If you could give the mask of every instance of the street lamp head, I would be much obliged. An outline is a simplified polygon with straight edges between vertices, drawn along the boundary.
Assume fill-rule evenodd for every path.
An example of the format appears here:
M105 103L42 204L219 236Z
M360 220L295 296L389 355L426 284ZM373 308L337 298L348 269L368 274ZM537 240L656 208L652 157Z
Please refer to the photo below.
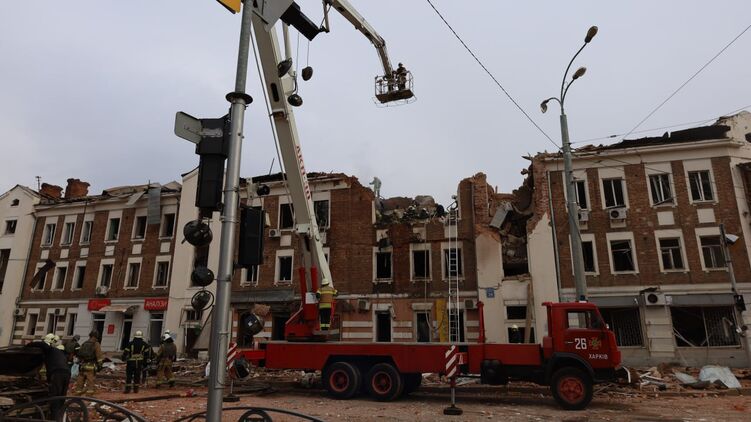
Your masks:
M583 76L586 72L586 67L581 67L576 70L576 71L573 75L572 81L573 80L575 80Z
M544 101L540 104L540 106L542 113L544 113L546 112L548 107L547 106L548 101L549 103L549 99Z
M598 27L597 26L594 26L590 27L586 35L585 39L585 43L588 43L594 38L598 31Z

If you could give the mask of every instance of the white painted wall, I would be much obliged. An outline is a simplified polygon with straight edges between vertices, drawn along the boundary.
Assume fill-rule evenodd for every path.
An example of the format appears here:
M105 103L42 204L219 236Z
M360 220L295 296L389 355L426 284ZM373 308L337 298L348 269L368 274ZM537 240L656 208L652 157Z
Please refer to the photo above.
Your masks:
M504 323L505 319L502 293L501 288L503 277L503 271L501 263L502 251L500 239L488 233L480 233L475 240L475 247L477 258L478 299L484 303L484 318L486 341L490 343L501 343L505 342ZM493 289L494 298L488 297L486 289Z
M545 213L532 231L528 235L528 265L532 283L535 307L534 311L535 319L535 329L537 341L541 342L543 337L547 334L547 318L546 309L542 304L549 301L558 302L558 289L553 238L549 214Z

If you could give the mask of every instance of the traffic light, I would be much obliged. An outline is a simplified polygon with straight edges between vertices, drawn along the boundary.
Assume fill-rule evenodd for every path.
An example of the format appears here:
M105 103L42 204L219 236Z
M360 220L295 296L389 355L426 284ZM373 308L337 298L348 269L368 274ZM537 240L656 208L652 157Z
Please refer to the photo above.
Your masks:
M242 207L240 215L239 245L237 265L243 268L249 268L253 266L262 264L263 256L263 233L265 221L265 213L262 209L250 207Z
M216 119L200 119L202 127L201 138L197 144L195 152L200 156L198 174L198 182L195 205L203 211L220 211L222 201L222 191L225 162L228 156L230 125L229 116Z

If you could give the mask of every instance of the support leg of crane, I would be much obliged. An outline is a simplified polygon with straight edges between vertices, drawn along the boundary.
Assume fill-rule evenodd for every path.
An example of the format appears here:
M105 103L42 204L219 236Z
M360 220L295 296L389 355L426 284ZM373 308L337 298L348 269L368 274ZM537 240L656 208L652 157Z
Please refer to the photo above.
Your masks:
M452 377L450 381L451 395L451 405L443 409L443 414L448 415L463 415L463 410L456 406L456 398L455 394L456 384L456 377Z
M223 402L237 402L240 400L239 396L235 395L234 396L233 390L234 384L234 380L231 380L230 385L230 391L228 395L224 397L223 398Z

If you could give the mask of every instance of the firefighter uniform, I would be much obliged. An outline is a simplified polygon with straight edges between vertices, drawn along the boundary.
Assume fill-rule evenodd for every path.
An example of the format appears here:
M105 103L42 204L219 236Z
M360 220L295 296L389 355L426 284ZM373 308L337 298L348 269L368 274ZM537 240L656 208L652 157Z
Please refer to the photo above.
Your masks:
M332 287L328 279L324 278L322 281L321 286L316 293L318 300L320 330L328 330L330 326L332 306L334 301L334 297L338 294L337 290Z
M67 362L67 357L62 349L63 345L58 345L54 346L48 343L45 338L45 341L35 341L26 345L26 347L41 349L44 355L45 366L46 370L46 378L48 385L48 391L49 397L57 397L66 396L70 380L71 374ZM54 400L50 402L50 409L52 414L57 420L62 417L64 400Z
M170 387L174 386L174 377L172 371L172 367L173 363L176 359L177 350L173 340L169 334L164 334L162 343L160 346L156 357L158 365L157 372L157 379L156 384L157 388L165 384L169 384Z
M123 358L126 362L126 380L124 393L130 393L131 391L138 393L139 388L141 381L141 376L145 362L148 356L148 345L143 339L143 334L140 330L135 332L134 338L125 348L123 354Z
M98 338L99 335L97 331L91 331L89 339L80 346L77 356L78 356L80 363L79 375L77 379L75 393L79 395L83 394L92 395L96 392L95 387L95 374L101 367L104 358Z

